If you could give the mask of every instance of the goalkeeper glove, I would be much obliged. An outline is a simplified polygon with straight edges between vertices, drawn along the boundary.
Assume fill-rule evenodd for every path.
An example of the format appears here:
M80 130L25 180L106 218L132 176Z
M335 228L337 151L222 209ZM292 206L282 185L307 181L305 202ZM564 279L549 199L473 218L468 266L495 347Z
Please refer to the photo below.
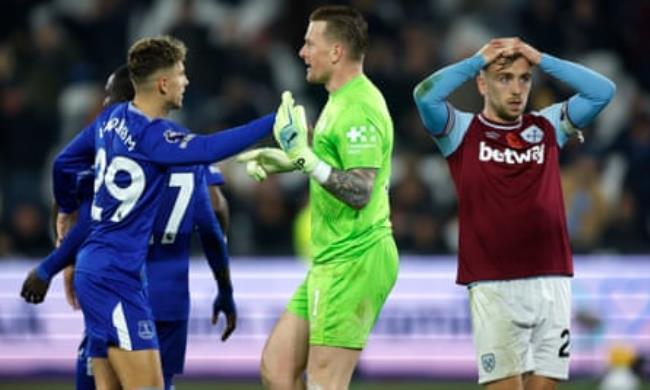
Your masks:
M327 179L332 168L317 157L308 145L308 127L304 107L300 105L294 107L294 101L290 91L285 91L282 96L282 102L278 110L274 127L274 136L277 142L297 168L303 172L310 175L322 184Z
M295 166L283 150L276 148L259 148L242 153L236 157L236 161L240 163L246 163L246 173L252 178L257 181L262 181L266 179L269 174L281 173L295 170Z

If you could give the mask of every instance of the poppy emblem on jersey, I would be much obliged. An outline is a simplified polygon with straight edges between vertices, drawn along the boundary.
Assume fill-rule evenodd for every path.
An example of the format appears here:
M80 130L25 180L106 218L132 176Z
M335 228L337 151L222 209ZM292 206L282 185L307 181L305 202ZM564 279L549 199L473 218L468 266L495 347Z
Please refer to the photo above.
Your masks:
M138 336L142 339L148 340L152 339L155 335L155 330L154 326L153 321L149 320L141 320L139 321L138 322Z
M535 126L530 126L522 132L521 133L521 137L527 142L532 144L541 142L544 136L544 133L539 127Z
M489 373L493 371L496 365L496 359L494 353L488 353L481 356L481 360L482 366L485 372Z
M521 138L518 134L513 132L510 132L506 134L506 140L507 144L510 148L517 149L522 149L526 146Z

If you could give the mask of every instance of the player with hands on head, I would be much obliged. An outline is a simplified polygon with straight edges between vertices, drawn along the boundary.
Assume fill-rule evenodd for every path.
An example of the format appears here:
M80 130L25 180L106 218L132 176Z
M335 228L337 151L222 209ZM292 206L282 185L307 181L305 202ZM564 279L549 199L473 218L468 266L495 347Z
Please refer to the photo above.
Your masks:
M518 38L498 38L490 41L473 56L434 72L415 87L414 98L423 123L446 159L458 194L459 244L457 283L467 286L480 383L490 390L509 389L555 389L559 381L569 377L572 257L568 237L560 177L559 152L569 139L580 137L579 129L587 126L615 95L615 85L605 77L580 65L539 51ZM534 112L525 113L532 84L532 70L535 66L577 91L572 97ZM447 101L448 95L473 76L484 101L482 112L476 114L460 111Z

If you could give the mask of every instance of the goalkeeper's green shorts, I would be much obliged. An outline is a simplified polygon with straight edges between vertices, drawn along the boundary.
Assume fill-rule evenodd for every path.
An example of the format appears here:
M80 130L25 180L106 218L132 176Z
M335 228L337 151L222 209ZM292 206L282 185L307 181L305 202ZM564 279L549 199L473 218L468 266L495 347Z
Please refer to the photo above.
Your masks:
M358 349L362 349L397 278L398 270L398 255L396 246L392 236L387 236L371 247L363 257L350 261L316 264L312 266L304 281L297 289L287 306L288 311L309 321L310 345L318 345Z

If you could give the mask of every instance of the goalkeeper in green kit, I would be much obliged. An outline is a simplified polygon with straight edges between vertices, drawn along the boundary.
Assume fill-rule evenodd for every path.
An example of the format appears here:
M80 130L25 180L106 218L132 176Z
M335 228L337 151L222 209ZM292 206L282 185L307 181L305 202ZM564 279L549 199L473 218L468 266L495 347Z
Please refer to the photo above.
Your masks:
M325 85L329 98L315 126L312 146L308 146L307 123L303 107L295 105L290 92L283 93L283 102L276 116L274 135L281 148L263 148L250 151L238 157L239 162L247 162L247 174L261 181L269 174L298 170L310 177L310 194L313 264L304 281L298 288L268 339L263 352L261 367L262 381L269 389L347 389L357 361L382 307L396 280L398 271L398 255L390 224L388 191L393 143L393 124L382 94L363 73L363 59L367 44L367 25L362 15L352 8L343 6L329 6L316 9L311 15L300 56L307 65L307 82Z

